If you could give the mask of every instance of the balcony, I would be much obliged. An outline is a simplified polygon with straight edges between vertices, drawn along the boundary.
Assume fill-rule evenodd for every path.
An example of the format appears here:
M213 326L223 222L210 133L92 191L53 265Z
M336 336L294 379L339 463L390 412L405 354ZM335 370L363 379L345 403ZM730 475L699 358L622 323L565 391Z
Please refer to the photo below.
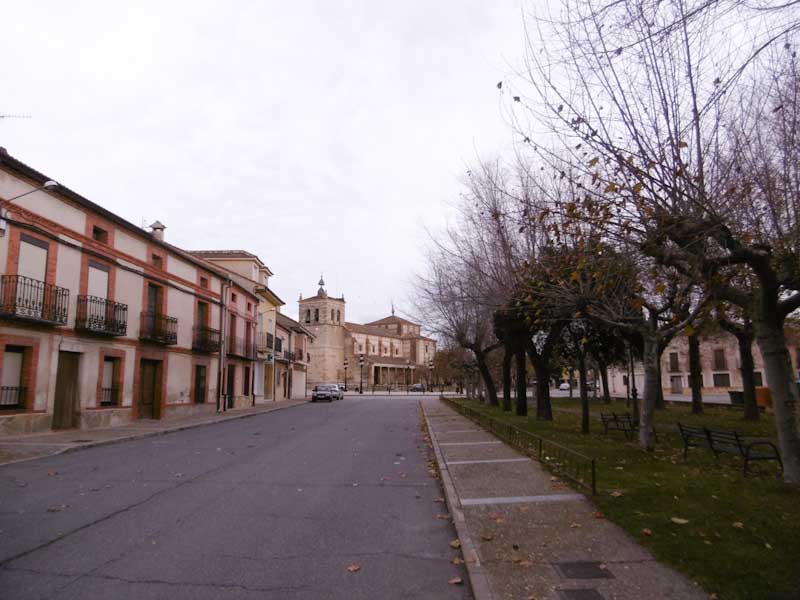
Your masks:
M57 325L62 325L66 324L68 312L69 290L40 281L19 275L6 275L0 277L0 317L4 317Z
M198 326L194 328L193 335L192 350L199 352L206 352L210 353L219 352L221 345L221 338L219 330L203 326Z
M0 410L21 410L25 409L25 403L27 388L23 387L4 387L0 387Z
M274 345L274 336L270 333L266 333L262 332L257 334L256 339L256 343L258 351L265 352L273 349Z
M78 295L77 302L76 329L95 334L111 336L120 336L125 335L127 328L127 319L128 305L93 296Z
M250 360L255 360L256 356L256 347L251 338L233 337L228 337L227 344L227 355L244 358Z
M173 345L177 343L177 328L178 320L172 317L152 312L141 312L139 340L166 345Z

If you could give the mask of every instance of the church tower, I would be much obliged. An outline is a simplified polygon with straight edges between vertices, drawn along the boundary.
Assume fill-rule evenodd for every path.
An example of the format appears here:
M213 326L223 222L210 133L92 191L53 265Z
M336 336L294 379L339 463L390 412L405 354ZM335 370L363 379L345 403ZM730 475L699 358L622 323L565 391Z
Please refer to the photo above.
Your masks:
M325 282L321 275L318 285L319 289L314 297L299 299L299 321L314 334L315 338L309 348L310 360L307 373L307 384L310 388L319 383L342 383L344 379L345 309L344 295L340 298L329 297L325 289Z

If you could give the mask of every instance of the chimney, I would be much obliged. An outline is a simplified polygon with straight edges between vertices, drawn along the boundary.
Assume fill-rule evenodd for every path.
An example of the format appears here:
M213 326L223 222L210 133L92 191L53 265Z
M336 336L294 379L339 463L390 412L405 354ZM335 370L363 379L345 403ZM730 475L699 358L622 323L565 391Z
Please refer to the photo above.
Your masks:
M152 235L155 239L160 241L164 241L164 231L167 227L159 221L156 221L150 225Z

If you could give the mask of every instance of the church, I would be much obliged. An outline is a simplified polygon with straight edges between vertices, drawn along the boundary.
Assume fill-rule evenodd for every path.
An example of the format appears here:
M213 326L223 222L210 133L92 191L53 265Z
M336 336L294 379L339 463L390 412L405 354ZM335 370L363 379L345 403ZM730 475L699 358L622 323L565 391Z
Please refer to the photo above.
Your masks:
M337 298L328 296L321 277L317 294L312 297L299 299L299 321L316 336L309 348L310 360L307 373L307 384L309 388L321 383L343 383L350 389L356 389L362 381L365 388L376 386L396 388L416 383L422 383L429 387L433 359L436 351L436 341L421 334L421 325L392 314L374 322L363 324L347 322L345 296ZM363 372L359 361L363 358Z

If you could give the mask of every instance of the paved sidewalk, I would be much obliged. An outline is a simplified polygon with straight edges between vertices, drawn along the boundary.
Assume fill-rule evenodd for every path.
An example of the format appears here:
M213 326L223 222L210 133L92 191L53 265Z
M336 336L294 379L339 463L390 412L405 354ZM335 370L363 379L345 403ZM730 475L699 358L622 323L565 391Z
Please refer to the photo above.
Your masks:
M305 404L309 400L284 400L242 409L230 410L223 413L213 413L180 418L160 420L139 420L123 426L92 429L74 429L35 434L0 437L0 465L67 452L82 448L115 443L197 427L209 425L229 420L243 418L294 406Z
M451 514L458 532L476 599L552 600L584 600L697 599L709 597L701 589L679 573L659 563L621 528L604 519L585 496L575 492L536 462L522 455L437 399L423 399L421 403L441 474Z

